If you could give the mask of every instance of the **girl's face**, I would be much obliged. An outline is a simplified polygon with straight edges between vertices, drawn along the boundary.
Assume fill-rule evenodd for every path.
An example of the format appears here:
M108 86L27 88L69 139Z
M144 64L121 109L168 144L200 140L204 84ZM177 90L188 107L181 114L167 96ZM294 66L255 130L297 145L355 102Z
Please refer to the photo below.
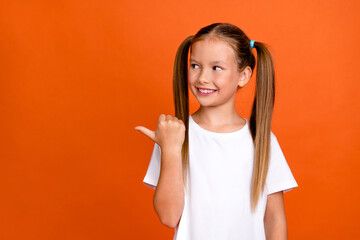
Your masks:
M238 71L238 67L234 52L230 45L224 41L211 39L213 40L206 39L195 42L192 46L192 51L190 57L190 64L188 74L188 78L189 88L197 99L201 106L216 106L225 104L231 100L235 101L235 97L238 87L241 83L241 81L244 77L244 74L242 74Z

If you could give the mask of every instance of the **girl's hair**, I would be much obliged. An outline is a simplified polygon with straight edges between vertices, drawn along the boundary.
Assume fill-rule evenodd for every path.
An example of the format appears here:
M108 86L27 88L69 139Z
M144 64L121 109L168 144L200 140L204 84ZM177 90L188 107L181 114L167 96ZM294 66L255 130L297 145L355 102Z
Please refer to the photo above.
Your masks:
M268 170L269 162L271 134L271 124L275 95L275 78L273 62L271 55L264 43L255 41L254 46L257 52L256 90L251 113L249 126L254 145L254 163L251 186L251 210L255 211L260 195L264 190ZM250 40L242 30L232 24L226 23L215 23L201 29L193 36L187 37L181 44L177 51L174 65L173 80L173 90L175 110L175 116L183 121L186 127L184 143L182 147L182 169L184 186L186 191L189 148L189 138L188 134L189 126L189 109L188 86L188 56L189 48L191 53L193 44L197 41L208 39L217 39L225 41L232 47L235 53L238 64L239 71L243 71L247 65L253 70L255 66L255 57L252 52L250 44Z

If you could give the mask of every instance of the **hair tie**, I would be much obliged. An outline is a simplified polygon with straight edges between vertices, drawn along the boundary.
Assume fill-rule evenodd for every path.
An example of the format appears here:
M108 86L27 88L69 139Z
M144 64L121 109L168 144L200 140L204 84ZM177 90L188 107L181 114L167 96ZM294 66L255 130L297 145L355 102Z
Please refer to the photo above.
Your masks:
M255 40L251 40L250 43L250 47L253 48L254 46Z

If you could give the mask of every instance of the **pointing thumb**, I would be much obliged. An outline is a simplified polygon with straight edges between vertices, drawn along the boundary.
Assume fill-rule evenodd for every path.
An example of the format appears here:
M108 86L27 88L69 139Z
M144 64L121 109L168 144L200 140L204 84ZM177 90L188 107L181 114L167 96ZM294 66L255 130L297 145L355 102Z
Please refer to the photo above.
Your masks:
M134 129L142 133L151 139L156 142L155 139L155 131L150 130L142 126L136 126Z

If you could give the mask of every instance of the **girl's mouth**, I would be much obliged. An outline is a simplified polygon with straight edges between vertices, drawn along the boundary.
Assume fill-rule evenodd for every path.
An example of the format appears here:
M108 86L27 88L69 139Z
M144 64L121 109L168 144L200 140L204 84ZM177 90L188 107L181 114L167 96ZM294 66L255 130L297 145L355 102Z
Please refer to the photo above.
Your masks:
M199 94L204 95L202 96L207 96L212 94L218 90L208 90L197 88L196 88Z

